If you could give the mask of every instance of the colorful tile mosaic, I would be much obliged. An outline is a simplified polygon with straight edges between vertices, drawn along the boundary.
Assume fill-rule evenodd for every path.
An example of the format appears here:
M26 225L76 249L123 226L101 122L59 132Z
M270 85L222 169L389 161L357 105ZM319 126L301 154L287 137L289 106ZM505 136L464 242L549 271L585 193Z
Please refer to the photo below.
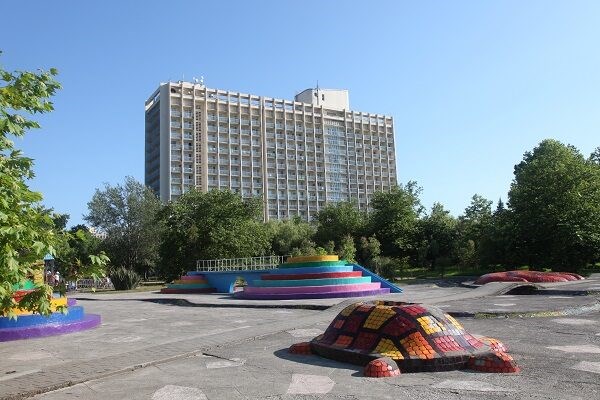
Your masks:
M344 330L350 332L354 333L357 332L360 327L363 326L364 317L361 315L353 315L353 316L345 320Z
M306 342L301 342L303 343L298 343L293 345L289 348L290 353L294 354L307 355L312 354L312 349L311 351L310 343Z
M400 371L397 366L395 362L390 359L383 358L379 358L368 363L364 370L364 375L368 377L392 377L400 375Z
M335 319L323 334L312 340L309 345L312 353L337 360L366 366L363 374L374 377L397 376L400 372L439 371L468 368L485 372L518 372L519 369L514 361L506 352L506 346L496 339L475 336L468 334L456 319L436 308L406 303L377 301L372 303L355 303L345 308ZM297 353L301 351L306 354L305 343L302 351L293 346L290 351Z
M377 329L391 317L397 313L393 309L381 308L377 309L370 313L365 323L364 322L364 327L370 329Z

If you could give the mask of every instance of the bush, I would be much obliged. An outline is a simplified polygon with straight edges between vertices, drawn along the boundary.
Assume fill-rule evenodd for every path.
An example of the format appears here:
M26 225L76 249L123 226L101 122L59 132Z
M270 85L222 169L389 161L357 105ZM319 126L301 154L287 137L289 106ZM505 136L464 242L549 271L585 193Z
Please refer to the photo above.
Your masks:
M130 270L123 267L114 269L109 272L109 277L114 286L115 290L128 290L135 289L139 284L142 278L134 271Z
M376 273L384 278L389 280L393 282L396 276L397 260L389 257L376 256L373 260L373 266Z
M341 260L344 260L350 263L355 263L356 252L356 248L354 244L354 240L351 235L346 235L348 236L343 237L337 251L337 254Z
M313 255L328 255L333 253L331 252L327 252L329 251L321 247L317 247L315 250L315 254Z

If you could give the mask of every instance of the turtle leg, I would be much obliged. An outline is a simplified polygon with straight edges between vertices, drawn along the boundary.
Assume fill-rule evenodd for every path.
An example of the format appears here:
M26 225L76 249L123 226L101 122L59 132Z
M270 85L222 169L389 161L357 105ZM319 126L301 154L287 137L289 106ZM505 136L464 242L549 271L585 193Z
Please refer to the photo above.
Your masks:
M365 377L392 377L400 375L400 371L396 362L388 357L382 357L371 361L366 365L363 372Z
M508 347L503 343L500 340L488 337L482 336L477 336L477 339L483 342L489 346L494 352L502 352L504 353L508 351Z
M297 343L292 345L288 350L291 354L308 355L313 354L309 342L300 342L302 343Z
M494 351L489 353L470 357L468 364L469 368L476 371L486 372L507 373L515 373L521 371L511 356L504 352L500 351Z

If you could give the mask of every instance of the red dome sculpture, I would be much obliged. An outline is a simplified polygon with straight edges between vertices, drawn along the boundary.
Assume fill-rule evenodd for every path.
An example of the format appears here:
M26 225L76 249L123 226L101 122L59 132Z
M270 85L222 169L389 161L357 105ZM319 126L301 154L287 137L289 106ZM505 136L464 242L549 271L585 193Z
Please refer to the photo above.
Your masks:
M496 272L483 275L474 282L474 284L481 285L491 282L528 282L532 283L549 282L565 282L585 279L576 273L560 272L523 271L517 270L516 271Z

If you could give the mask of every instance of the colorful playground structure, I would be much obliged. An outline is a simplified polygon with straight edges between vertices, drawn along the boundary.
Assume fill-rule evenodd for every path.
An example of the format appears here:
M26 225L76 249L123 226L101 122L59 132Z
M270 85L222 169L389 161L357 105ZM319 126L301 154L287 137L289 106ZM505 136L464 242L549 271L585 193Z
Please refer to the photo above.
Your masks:
M546 272L536 271L514 270L515 271L510 271L490 273L483 275L476 280L473 284L482 285L491 282L519 282L540 283L544 282L548 283L555 282L565 282L585 279L582 276L574 273L562 272Z
M519 368L508 354L505 346L496 339L475 336L467 333L458 321L438 308L409 303L376 301L370 303L358 302L350 305L337 315L324 333L311 341L291 345L289 352L302 355L315 354L339 361L364 366L364 375L370 377L385 377L398 376L401 372L442 371L461 369L468 369L484 372L518 372Z
M190 271L187 275L181 276L180 280L176 280L165 288L161 289L161 293L167 294L180 293L208 293L213 292L216 290L211 286L206 278L203 274L199 274L194 271Z
M17 306L12 310L17 317L16 319L11 319L5 316L0 316L0 342L49 336L70 333L93 328L102 323L99 315L84 313L83 307L77 306L75 300L55 295L51 300L51 315L45 316L37 314L21 309ZM44 283L44 275L42 270L36 272L32 280L27 281L16 289L13 298L18 304L23 297L35 290L35 288ZM60 311L64 306L68 306L66 314Z
M356 264L351 264L339 259L336 255L291 257L276 269L268 270L257 279L248 280L247 285L243 291L235 293L235 297L246 299L271 299L271 300L357 297L387 294L391 292L401 292L401 289L373 273Z
M215 260L202 260L198 262L198 270L189 272L163 289L160 293L204 293L208 292L227 293L234 293L235 284L240 278L248 282L243 291L235 293L236 297L246 299L294 299L366 296L401 292L400 288L358 264L347 263L334 255L321 256L291 257L284 262L283 257L275 256L260 257L245 259Z

